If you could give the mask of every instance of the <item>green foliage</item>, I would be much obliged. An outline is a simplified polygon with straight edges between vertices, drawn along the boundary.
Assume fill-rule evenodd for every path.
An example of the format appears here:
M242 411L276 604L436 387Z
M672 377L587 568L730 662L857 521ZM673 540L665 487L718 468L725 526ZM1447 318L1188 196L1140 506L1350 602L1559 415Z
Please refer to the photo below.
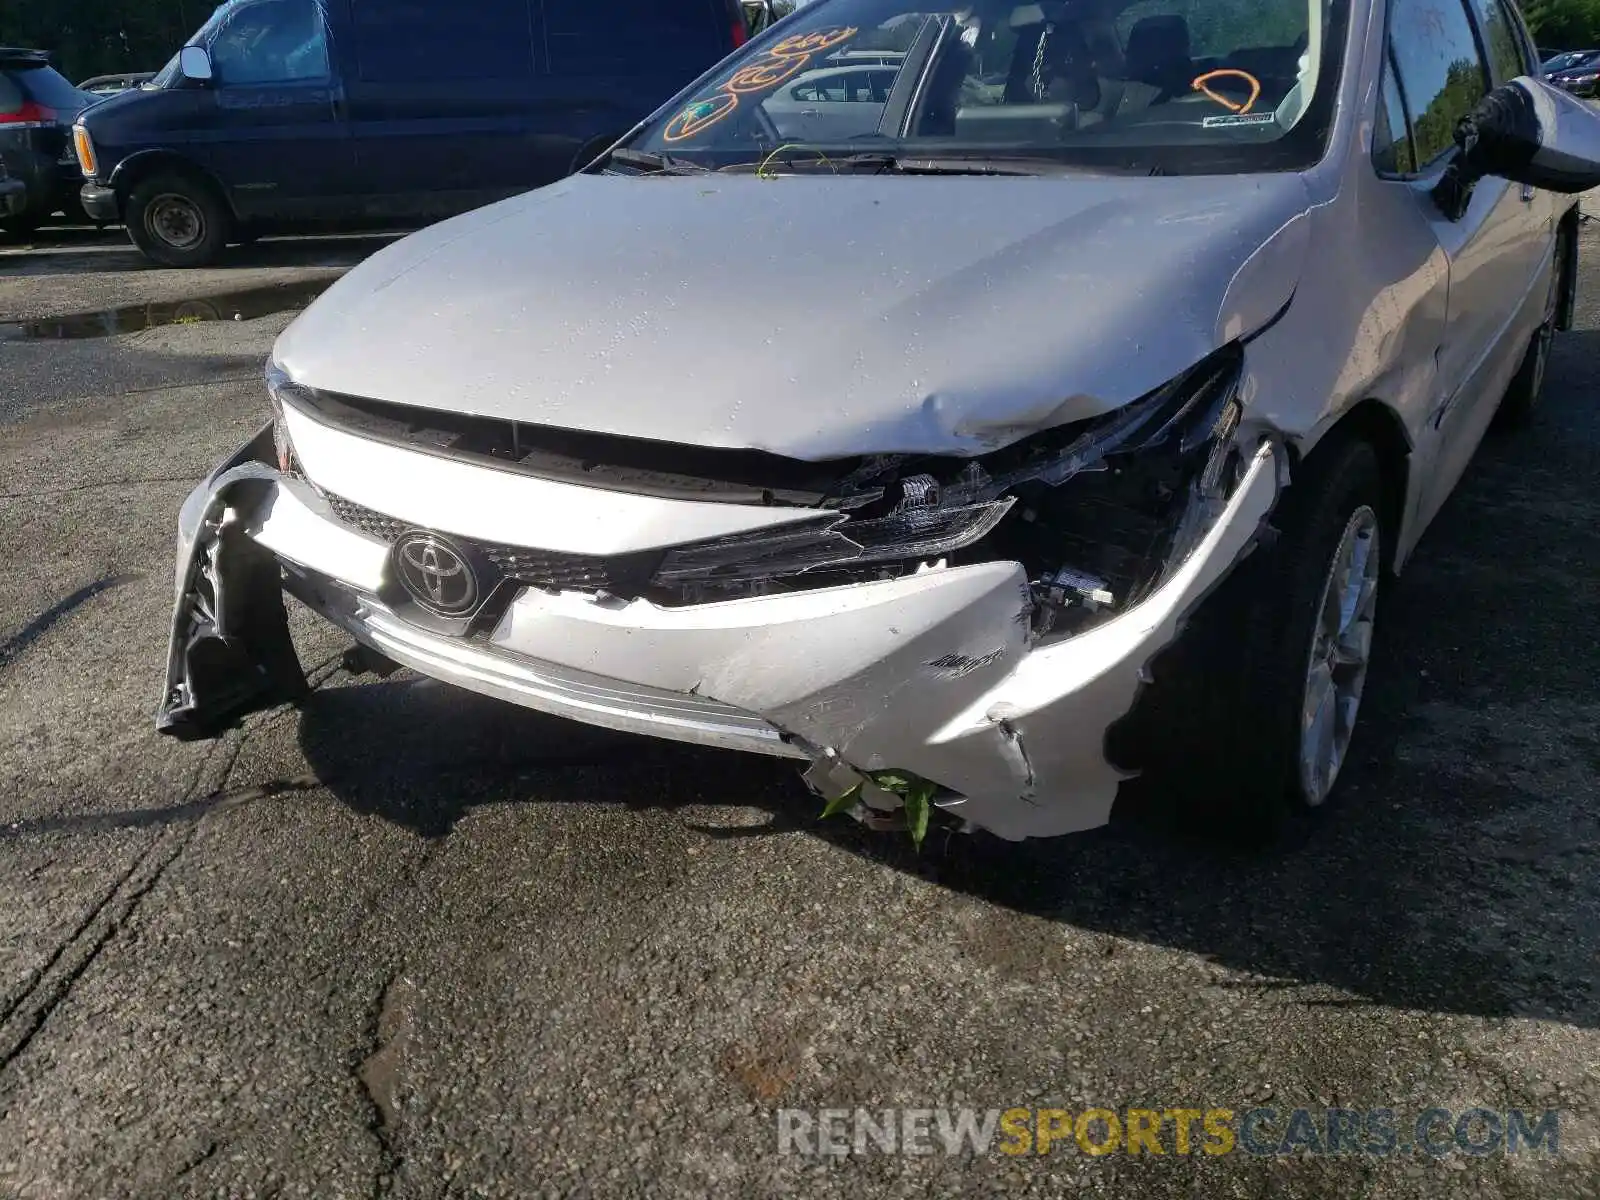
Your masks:
M920 849L928 827L933 799L938 785L908 772L885 770L866 773L872 782L885 791L901 797L908 831L915 846ZM860 797L861 788L859 784L829 801L821 815L825 818L851 810Z
M74 83L92 75L159 69L212 12L213 0L5 0L0 3L0 44L47 50L54 55L57 68Z
M1551 50L1600 48L1600 0L1529 0L1521 6L1524 16L1539 47Z
M862 785L858 784L828 801L821 815L825 819L848 811L854 807L861 794Z
M1453 144L1455 126L1460 117L1473 109L1484 94L1485 88L1480 65L1477 61L1457 60L1448 66L1445 85L1420 115L1414 117L1413 132L1418 163L1427 163L1436 155Z

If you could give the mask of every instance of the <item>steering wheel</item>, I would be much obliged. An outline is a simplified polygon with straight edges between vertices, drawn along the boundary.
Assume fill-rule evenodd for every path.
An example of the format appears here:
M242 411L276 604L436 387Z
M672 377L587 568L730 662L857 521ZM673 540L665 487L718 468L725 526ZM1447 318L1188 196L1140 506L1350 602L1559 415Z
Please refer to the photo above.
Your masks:
M1232 112L1239 114L1248 113L1261 94L1261 84L1255 76L1243 70L1231 68L1219 68L1205 73L1192 80L1191 87ZM1224 97L1206 85L1210 81L1219 77L1231 77L1244 81L1250 88L1249 98L1240 104Z

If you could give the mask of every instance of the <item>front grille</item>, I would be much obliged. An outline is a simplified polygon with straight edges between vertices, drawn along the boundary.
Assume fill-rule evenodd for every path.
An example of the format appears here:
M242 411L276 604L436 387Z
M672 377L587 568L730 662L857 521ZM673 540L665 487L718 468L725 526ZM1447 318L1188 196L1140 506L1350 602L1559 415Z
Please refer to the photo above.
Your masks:
M403 522L376 512L326 491L324 495L340 521L369 535L391 543L409 526Z
M482 548L488 559L508 577L537 586L569 590L611 590L620 585L619 573L613 567L613 560L533 549L483 544Z
M529 586L553 590L603 591L630 597L643 593L660 562L660 552L602 557L496 544L467 538L452 537L465 548L477 551L506 577ZM416 527L329 492L322 492L340 522L392 545L405 530Z

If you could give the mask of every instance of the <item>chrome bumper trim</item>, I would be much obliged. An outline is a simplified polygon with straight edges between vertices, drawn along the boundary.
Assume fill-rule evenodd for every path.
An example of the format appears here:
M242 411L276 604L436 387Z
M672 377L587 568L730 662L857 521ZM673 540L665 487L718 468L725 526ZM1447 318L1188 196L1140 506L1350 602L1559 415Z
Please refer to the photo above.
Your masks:
M348 591L333 581L301 571L285 562L285 590L377 652L429 677L543 712L607 728L712 747L804 760L811 757L806 750L783 739L778 729L757 716L728 704L683 693L651 688L562 667L418 629L399 619L376 598Z

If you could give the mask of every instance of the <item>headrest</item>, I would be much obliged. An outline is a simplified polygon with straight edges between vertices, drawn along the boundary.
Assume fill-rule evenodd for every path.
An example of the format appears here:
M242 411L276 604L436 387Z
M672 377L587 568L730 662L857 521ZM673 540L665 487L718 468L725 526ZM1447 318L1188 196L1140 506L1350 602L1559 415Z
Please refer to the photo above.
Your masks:
M1149 63L1169 62L1175 59L1188 59L1190 52L1190 33L1185 19L1176 13L1141 18L1130 30L1125 54L1127 58Z

